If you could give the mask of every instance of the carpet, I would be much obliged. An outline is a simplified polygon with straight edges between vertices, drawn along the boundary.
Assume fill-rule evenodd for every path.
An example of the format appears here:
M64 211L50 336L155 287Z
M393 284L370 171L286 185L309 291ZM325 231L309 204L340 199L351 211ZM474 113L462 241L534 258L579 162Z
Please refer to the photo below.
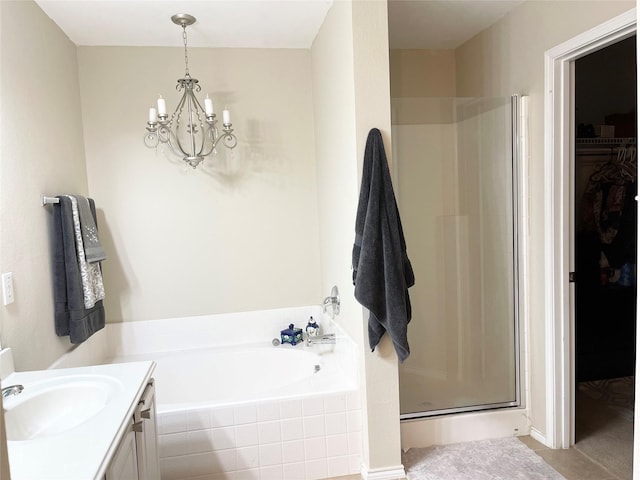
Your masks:
M576 441L575 448L594 460L621 479L626 480L632 480L634 396L634 376L614 379L600 380L579 383L576 395Z
M407 472L407 479L412 480L547 480L565 480L565 478L548 465L542 458L515 437L505 438L462 443L409 450L402 455L402 460Z

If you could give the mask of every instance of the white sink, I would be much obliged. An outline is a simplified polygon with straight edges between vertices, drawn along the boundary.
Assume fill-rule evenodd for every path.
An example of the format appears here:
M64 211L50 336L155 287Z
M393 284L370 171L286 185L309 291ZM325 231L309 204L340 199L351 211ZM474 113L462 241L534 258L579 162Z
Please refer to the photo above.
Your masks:
M22 393L4 398L6 435L9 441L21 441L34 440L55 435L71 430L90 419L103 410L122 388L122 384L115 378L102 375L71 375L25 384Z

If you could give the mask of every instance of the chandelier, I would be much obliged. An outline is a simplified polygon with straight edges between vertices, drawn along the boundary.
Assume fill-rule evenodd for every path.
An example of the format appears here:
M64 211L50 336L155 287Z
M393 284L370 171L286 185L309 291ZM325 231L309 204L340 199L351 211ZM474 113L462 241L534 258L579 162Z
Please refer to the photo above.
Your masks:
M173 23L182 27L183 31L185 70L184 78L177 79L176 91L182 92L182 97L170 118L167 113L165 100L161 95L157 101L157 107L150 107L144 142L147 147L156 148L161 144L166 144L175 155L182 157L183 161L194 169L208 156L216 153L216 147L221 140L223 145L232 150L237 144L237 140L233 132L229 109L222 110L222 132L218 131L216 115L213 110L213 102L208 93L204 100L204 109L197 98L194 92L201 92L201 87L196 78L192 78L189 72L187 49L187 38L186 27L191 25L197 20L193 16L186 14L176 14L171 17Z

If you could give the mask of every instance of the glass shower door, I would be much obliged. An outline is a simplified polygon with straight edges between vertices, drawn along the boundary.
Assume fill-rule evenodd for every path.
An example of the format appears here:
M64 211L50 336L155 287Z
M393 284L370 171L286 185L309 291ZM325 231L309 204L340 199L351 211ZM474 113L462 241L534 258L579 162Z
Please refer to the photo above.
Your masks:
M407 240L408 250L415 272L416 284L410 291L414 317L409 326L410 357L400 368L400 401L402 418L407 418L518 405L519 395L517 292L515 206L515 177L513 156L512 107L511 98L393 98L393 120L394 170L399 206Z

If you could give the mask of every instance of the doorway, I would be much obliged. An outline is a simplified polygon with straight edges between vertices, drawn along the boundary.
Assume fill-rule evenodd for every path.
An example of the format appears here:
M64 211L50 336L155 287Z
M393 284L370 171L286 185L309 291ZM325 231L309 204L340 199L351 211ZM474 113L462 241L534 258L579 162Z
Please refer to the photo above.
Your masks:
M621 478L632 478L634 377L635 369L637 220L637 153L636 146L637 130L636 111L637 97L636 60L636 39L634 35L574 61L574 112L576 129L574 165L574 211L575 304L574 308L575 436L575 447Z
M574 319L575 283L570 283L570 272L575 272L575 263L573 255L575 218L573 206L575 202L574 185L574 170L575 138L573 82L575 61L634 35L636 31L636 10L632 9L545 52L545 263L546 394L546 427L543 440L550 448L568 448L575 443L574 423L575 381ZM636 473L640 474L640 462L634 462Z

